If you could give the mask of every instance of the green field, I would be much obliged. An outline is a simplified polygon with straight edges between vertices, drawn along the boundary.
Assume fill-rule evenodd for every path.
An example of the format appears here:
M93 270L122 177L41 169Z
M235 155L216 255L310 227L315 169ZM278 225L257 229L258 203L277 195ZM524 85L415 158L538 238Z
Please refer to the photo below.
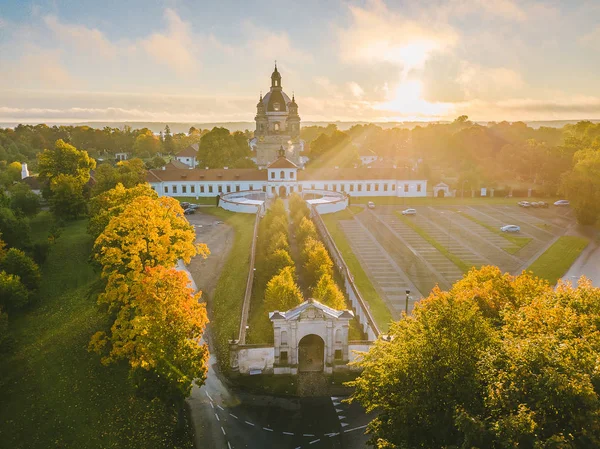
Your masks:
M42 269L42 283L38 303L22 314L10 316L10 330L14 343L7 353L0 355L0 446L8 448L166 448L193 448L191 431L183 435L180 442L174 442L173 435L177 415L166 410L161 403L136 398L127 378L128 370L125 365L102 366L97 355L88 353L87 346L92 334L108 325L107 319L97 310L96 297L100 287L98 276L87 263L92 242L86 232L86 220L67 224ZM47 234L50 216L46 213L33 221L32 228L39 234L32 236L34 241L43 240Z
M562 236L553 244L534 262L526 270L532 271L534 275L547 280L553 285L557 283L558 279L562 277L567 271L587 245L590 242L585 238L573 236Z
M412 229L431 245L458 267L463 273L467 273L470 269L472 267L457 256L450 252L448 248L440 243L422 228L416 224L413 220L405 216L398 212L396 212L397 217L408 226Z
M214 295L209 302L209 315L215 351L222 370L227 371L229 367L229 340L238 338L242 306L247 281L254 224L256 216L252 214L235 213L219 208L204 208L201 212L211 214L219 218L229 225L233 227L235 235L233 245L215 289Z
M490 225L470 215L463 212L459 212L460 215L472 221L494 233L501 236L514 245L502 248L502 249L511 254L515 254L532 240L532 238L515 236L508 233L502 231L496 227Z
M186 202L196 204L215 206L216 208L216 196L213 196L209 197L197 197L199 198L191 197L173 197L176 199L181 202Z
M374 320L382 333L387 332L392 316L386 304L380 296L364 271L359 261L353 251L344 233L338 226L338 220L354 219L352 210L345 209L345 210L332 214L323 215L322 218L327 228L351 273L354 277L354 281L362 297L368 304Z

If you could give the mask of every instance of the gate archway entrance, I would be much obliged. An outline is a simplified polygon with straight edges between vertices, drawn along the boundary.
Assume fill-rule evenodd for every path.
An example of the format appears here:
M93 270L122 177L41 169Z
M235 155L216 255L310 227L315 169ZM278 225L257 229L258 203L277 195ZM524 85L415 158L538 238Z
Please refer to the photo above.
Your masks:
M309 334L301 339L298 345L298 372L322 372L324 368L324 342L322 338L314 334Z
M444 198L445 196L445 191L441 189L439 191L438 189L437 197L440 198Z
M286 190L285 186L280 186L279 189L279 195L281 198L285 198L286 196Z

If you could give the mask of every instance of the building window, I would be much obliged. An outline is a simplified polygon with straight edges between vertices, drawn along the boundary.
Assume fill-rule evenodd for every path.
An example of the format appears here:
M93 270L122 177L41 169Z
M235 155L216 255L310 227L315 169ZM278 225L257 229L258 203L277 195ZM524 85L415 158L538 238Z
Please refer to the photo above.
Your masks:
M388 185L386 184L383 185L384 191L386 191L387 193L388 189Z
M227 185L226 188L227 193L230 193L231 191L231 186L229 185Z
M408 192L409 190L409 186L408 184L404 184L404 192Z
M335 332L335 342L338 343L342 343L342 333L341 329L337 329Z
M281 346L287 346L288 342L287 335L287 331L281 331Z
M274 186L272 187L271 188L272 194L275 194L276 192L276 190Z
M294 173L292 170L290 173L290 179L294 179Z
M282 169L282 171L280 171L280 179L285 179L285 173Z
M349 188L350 192L354 192L354 184L350 184Z
M280 130L280 124L277 122L275 122L274 125L274 131L277 132Z
M290 194L293 193L294 193L294 187L292 186L290 186Z
M315 190L315 184L312 184L311 187L312 190Z
M208 186L209 192L209 193L213 193L213 186L211 185Z
M236 185L235 188L236 186L236 192L239 192L240 190L240 185Z
M168 186L164 186L164 193L168 193Z
M369 191L371 191L371 184L367 184L366 186L366 190Z
M188 186L184 185L182 187L182 193L187 193L187 187Z
M262 191L266 193L267 186L265 185L262 186Z
M273 107L274 111L278 112L280 109L280 104L278 102L274 102L276 103L273 103Z
M379 184L374 184L374 189L375 191L379 191Z
M222 185L218 185L218 192L219 194L222 193L223 189L222 191Z
M394 184L390 184L390 188L391 190L395 190L396 189L396 185Z
M204 185L200 185L199 188L200 193L204 193L205 189L205 186Z
M337 190L337 185L335 184L333 184L332 188L335 193Z
M324 190L328 190L329 186L330 185L326 184L324 186Z
M189 188L191 189L191 193L195 193L195 186L193 185Z
M271 179L275 179L275 173L273 170L271 173Z
M357 187L359 192L362 191L362 184L358 184Z
M303 188L304 187L300 184L299 186L298 184L298 192L302 192Z
M288 351L281 351L280 354L280 364L288 364Z
M421 184L417 184L417 192L421 192L421 188L422 188Z
M175 185L172 186L172 191L173 193L177 193L177 186Z
M154 192L156 189L154 185L152 185L151 188Z
M336 349L334 355L335 360L342 360L342 354L343 354L341 349Z

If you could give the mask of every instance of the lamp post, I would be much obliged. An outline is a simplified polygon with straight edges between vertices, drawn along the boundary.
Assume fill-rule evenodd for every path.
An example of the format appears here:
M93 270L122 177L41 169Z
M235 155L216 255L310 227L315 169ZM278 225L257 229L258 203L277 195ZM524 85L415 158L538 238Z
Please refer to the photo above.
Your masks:
M406 295L405 312L406 316L408 316L408 305L409 301L410 289L406 289Z

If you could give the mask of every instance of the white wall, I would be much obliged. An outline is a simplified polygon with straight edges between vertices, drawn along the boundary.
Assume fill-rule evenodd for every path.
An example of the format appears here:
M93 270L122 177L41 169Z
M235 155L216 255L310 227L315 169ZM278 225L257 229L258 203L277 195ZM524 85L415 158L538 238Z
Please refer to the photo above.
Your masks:
M387 180L340 181L338 180L325 181L300 181L303 190L323 190L345 192L354 197L365 197L369 196L380 197L388 196L409 197L426 197L427 180L403 181L399 181L390 179ZM404 184L408 185L408 192L404 192ZM422 186L419 192L418 185Z
M252 204L234 203L236 202L224 201L222 198L219 203L219 206L224 209L234 212L256 214L261 206Z
M262 181L172 181L165 181L161 182L151 182L150 184L160 196L197 197L214 197L220 193L224 194L236 192L239 186L239 191L250 190L260 191L265 183ZM221 186L221 192L218 191ZM167 186L167 192L164 191ZM229 186L229 192L226 190ZM176 191L173 190L176 186Z
M261 370L263 373L268 372L272 372L273 368L274 354L274 347L247 347L241 346L238 351L239 372L243 374L249 374L251 370Z
M353 344L349 344L348 347L349 358L349 362L355 361L361 357L356 351L363 352L368 352L371 347L371 344L361 343L357 343ZM359 368L351 366L350 369L353 370L357 370Z
M346 197L346 199L335 202L315 205L316 208L321 215L326 214L338 212L345 209L348 205L348 201Z

